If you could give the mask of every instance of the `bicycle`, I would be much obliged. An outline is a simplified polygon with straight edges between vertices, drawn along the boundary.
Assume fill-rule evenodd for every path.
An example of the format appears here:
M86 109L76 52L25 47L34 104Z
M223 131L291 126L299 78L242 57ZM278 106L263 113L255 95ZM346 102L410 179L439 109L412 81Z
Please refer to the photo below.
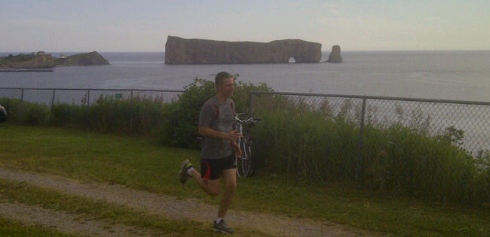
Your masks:
M252 138L250 133L250 129L261 119L255 118L250 117L246 119L240 119L240 116L247 115L244 113L236 113L235 118L234 129L238 130L238 132L242 135L237 142L239 145L242 152L242 156L237 158L237 175L240 177L250 177L255 170L255 164L252 158Z

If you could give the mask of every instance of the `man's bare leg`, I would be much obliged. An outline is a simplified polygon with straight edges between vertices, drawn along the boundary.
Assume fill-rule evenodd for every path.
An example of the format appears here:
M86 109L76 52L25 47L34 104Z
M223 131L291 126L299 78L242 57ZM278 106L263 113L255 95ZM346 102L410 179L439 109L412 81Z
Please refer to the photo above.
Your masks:
M225 187L224 194L220 203L220 209L219 207L218 217L220 218L224 218L231 204L236 191L236 169L228 169L223 171L223 175L222 176L224 180L225 184Z
M192 169L190 176L194 179L199 186L207 193L212 196L216 196L219 195L220 191L220 181L219 179L215 180L206 180L202 178L200 173L196 170Z

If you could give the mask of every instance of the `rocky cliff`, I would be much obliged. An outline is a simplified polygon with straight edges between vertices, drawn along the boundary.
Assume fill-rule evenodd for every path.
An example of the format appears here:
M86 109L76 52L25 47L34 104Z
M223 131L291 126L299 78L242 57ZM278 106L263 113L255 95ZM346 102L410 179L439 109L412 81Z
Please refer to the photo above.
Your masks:
M20 54L15 56L11 55L6 57L0 58L0 69L38 69L53 68L56 66L79 66L102 65L109 65L109 62L98 53L96 52L78 54L67 57L54 58L51 54L47 54L42 51L35 54Z
M66 57L61 57L56 59L55 62L57 66L83 66L104 65L110 65L110 63L96 51L92 51L94 52L78 54Z
M188 39L172 36L168 36L165 48L165 64L254 64L277 63L288 63L291 58L297 63L318 63L321 59L321 44L296 39L278 40L267 43L253 42L236 42L220 41L200 39Z
M20 54L15 56L11 55L7 57L0 58L0 69L13 69L22 68L26 69L43 68L51 68L55 67L54 59L50 54L46 54L43 52L39 52L35 54L34 53L30 54Z

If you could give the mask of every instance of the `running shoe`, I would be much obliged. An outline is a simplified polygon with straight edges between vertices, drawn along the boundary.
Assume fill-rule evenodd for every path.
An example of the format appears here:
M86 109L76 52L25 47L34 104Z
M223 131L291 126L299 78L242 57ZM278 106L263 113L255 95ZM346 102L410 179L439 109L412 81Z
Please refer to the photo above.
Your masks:
M233 229L227 226L227 225L224 220L221 220L218 224L215 220L214 225L214 230L222 233L231 234L233 233Z
M189 160L187 160L187 159L183 161L181 168L179 172L179 179L182 184L186 183L188 178L191 177L187 174L187 170L192 167L193 167Z

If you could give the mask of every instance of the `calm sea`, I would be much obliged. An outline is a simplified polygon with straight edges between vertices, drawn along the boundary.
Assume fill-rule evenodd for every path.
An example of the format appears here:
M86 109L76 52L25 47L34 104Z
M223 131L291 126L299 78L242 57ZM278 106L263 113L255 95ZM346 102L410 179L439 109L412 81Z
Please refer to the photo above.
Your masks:
M224 71L240 75L239 80L256 84L265 83L276 91L289 92L381 96L490 102L490 51L423 51L391 52L342 52L344 62L339 64L322 63L312 64L297 64L205 65L164 65L164 52L144 53L100 53L112 64L108 66L70 67L58 67L52 72L0 73L0 88L65 88L76 89L80 88L101 89L148 89L181 90L197 77L212 80L217 72ZM329 52L325 52L322 61L326 60ZM51 53L57 58L60 53Z

